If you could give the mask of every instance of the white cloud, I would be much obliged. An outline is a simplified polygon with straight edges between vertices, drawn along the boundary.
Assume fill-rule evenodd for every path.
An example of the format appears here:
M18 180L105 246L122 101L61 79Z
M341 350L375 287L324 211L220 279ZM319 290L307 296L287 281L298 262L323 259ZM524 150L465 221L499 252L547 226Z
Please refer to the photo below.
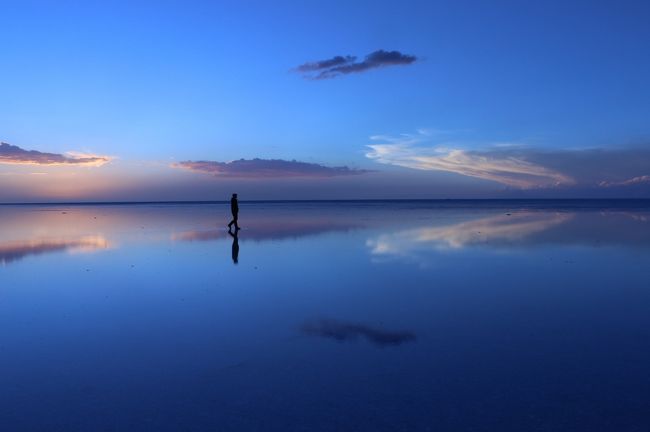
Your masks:
M402 135L398 137L374 136L370 138L375 141L385 141L385 143L367 145L371 149L365 156L380 163L394 165L421 170L445 171L482 179L494 181L508 186L525 189L575 184L572 178L558 171L527 161L523 157L501 152L482 152L463 150L453 143L444 143L433 146L423 146L419 144L423 141L423 135Z
M641 176L637 176L626 180L620 181L602 181L599 185L603 187L622 186L628 186L642 184L646 183L650 183L650 175L643 175Z
M395 135L376 135L369 137L373 142L367 146L366 157L379 163L419 170L450 172L465 176L496 182L514 189L554 189L561 188L566 191L579 191L581 196L598 196L604 189L611 188L613 192L625 188L640 193L650 194L650 176L647 171L650 164L650 145L626 146L622 145L598 148L559 148L551 146L547 148L534 147L520 141L471 141L461 138L466 135L461 131L445 131L433 129L418 129L416 133Z

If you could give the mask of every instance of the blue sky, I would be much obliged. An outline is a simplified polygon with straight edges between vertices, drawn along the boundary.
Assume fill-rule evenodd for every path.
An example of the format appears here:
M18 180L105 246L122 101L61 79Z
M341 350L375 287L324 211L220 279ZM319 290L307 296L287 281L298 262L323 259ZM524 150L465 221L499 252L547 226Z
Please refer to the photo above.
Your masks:
M650 25L650 4L640 1L600 2L592 1L502 2L493 1L353 2L220 2L216 1L152 2L20 2L1 2L3 21L2 67L0 71L0 140L23 150L80 158L80 154L107 157L107 163L89 166L79 163L44 163L42 156L15 158L16 150L5 145L0 151L0 201L136 199L220 199L235 188L252 198L343 198L553 196L650 196ZM357 63L378 49L418 59L410 64L391 64L321 80L308 79L294 69L302 64L353 55ZM257 170L242 172L224 163L244 158L294 160L326 167L348 167L354 174L305 175L303 171L262 162ZM215 162L209 170L187 169L186 160Z

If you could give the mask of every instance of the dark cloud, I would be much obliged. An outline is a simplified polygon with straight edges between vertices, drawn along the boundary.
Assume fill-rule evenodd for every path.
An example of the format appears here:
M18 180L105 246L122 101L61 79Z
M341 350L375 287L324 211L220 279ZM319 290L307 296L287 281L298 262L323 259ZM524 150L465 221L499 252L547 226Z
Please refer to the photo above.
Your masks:
M62 154L50 153L46 153L32 150L32 151L25 150L17 146L11 145L4 142L0 144L0 164L19 164L42 165L71 165L94 166L100 166L109 162L112 158L106 156L86 155L75 155L67 156Z
M354 62L356 60L356 56L336 56L330 59L320 61L304 63L296 68L296 71L301 72L310 72L337 67Z
M303 324L301 330L306 334L342 341L356 340L361 337L378 346L394 346L413 341L417 338L414 333L407 331L388 331L381 329L371 327L363 324L339 322L338 321L322 319L314 322L310 322Z
M356 62L356 57L352 56L337 56L327 60L305 63L297 67L295 70L304 74L305 77L311 79L328 79L347 74L364 72L372 69L389 66L402 65L408 65L413 63L417 60L416 56L404 54L398 51L392 51L378 50L367 55L363 61ZM309 72L314 72L314 74L309 74Z
M185 161L173 165L173 167L188 169L194 171L211 174L218 177L233 178L277 178L308 177L319 178L365 174L368 170L354 169L346 166L336 167L329 167L313 163L275 159L256 159L249 160L242 159L230 162L204 161Z

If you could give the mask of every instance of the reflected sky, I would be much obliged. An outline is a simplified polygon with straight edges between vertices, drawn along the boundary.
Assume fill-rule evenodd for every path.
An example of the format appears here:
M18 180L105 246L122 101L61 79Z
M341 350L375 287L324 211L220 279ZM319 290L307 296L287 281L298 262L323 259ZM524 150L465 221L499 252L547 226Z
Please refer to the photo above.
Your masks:
M4 265L21 259L27 256L48 253L66 251L73 253L81 253L92 252L101 249L106 249L110 247L109 242L104 238L100 236L87 236L76 239L31 239L24 241L16 241L0 242L0 264Z
M519 210L509 213L484 217L477 217L473 220L451 223L444 221L414 228L383 233L367 240L367 245L374 256L405 256L433 250L442 251L450 251L473 247L481 247L496 251L514 248L530 248L553 244L570 244L586 246L599 246L616 245L647 248L650 244L650 236L649 213L605 212L551 212L535 210Z
M0 423L9 430L49 431L142 430L296 431L301 430L399 430L506 430L636 430L650 423L647 409L650 311L650 208L591 203L579 206L550 202L466 203L350 203L241 203L242 228L236 240L227 233L228 205L177 205L0 207L0 343Z
M404 254L410 251L423 248L460 249L465 247L489 244L523 243L534 234L543 232L555 226L565 223L572 218L575 214L565 213L518 212L514 214L510 213L447 225L422 227L380 235L375 239L368 240L368 245L376 255L389 254Z
M554 243L598 246L615 245L644 248L650 245L650 211L643 209L581 208L525 206L497 207L489 206L468 211L465 205L458 207L431 208L421 204L411 205L396 203L383 206L356 203L342 204L311 204L297 203L296 208L279 204L249 204L245 209L245 226L238 240L260 242L289 240L328 234L357 232L365 237L364 243L372 257L393 257L456 250L471 247L481 247L497 251L501 249L535 247ZM70 206L66 207L10 206L0 208L0 261L5 264L30 256L59 251L80 252L111 248L126 248L144 244L207 242L231 242L224 222L228 217L228 209L222 205L143 205L139 206ZM408 218L399 216L402 211L408 211Z
M321 234L329 232L346 231L362 228L361 224L353 219L347 220L335 220L328 218L322 218L316 215L310 215L306 216L302 214L288 216L282 215L261 215L256 211L248 217L245 238L249 240L262 241L296 238ZM194 230L172 234L172 241L212 241L227 237L227 231L220 227L215 229L201 230Z
M322 319L304 323L301 328L302 332L308 335L321 337L335 340L340 342L347 341L353 341L362 338L378 346L396 346L407 342L411 342L417 340L415 334L409 331L394 331L373 327L359 323L348 323L325 319Z

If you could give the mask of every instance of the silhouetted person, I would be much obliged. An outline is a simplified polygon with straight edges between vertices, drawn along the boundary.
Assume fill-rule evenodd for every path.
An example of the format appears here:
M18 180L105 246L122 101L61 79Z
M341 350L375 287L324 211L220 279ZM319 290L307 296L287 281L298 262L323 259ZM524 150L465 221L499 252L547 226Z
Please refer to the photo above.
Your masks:
M229 234L233 237L232 250L232 259L234 264L238 264L239 247L237 231L234 232L236 233L233 233L229 231Z
M233 224L235 225L235 232L236 232L240 229L238 225L238 210L239 212L237 194L233 192L232 197L230 202L233 219L229 222L228 226L230 231Z

